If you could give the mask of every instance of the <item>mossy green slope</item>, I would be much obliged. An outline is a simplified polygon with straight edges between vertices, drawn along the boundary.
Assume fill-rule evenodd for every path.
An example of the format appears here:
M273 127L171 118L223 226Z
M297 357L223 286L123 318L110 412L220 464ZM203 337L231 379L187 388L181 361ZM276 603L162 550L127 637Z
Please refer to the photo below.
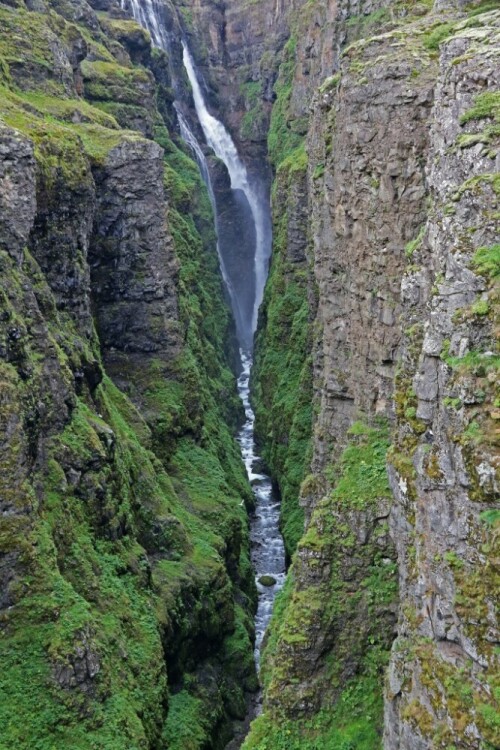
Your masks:
M262 453L280 490L281 498L281 526L288 558L292 556L304 528L304 513L299 504L300 485L308 471L311 455L312 409L312 367L311 356L314 295L307 258L308 237L307 204L307 158L304 148L304 122L298 123L289 109L295 66L296 43L293 35L285 48L276 86L276 100L272 113L268 142L270 158L276 171L272 200L273 222L273 253L270 271L259 318L252 381L257 437L262 446ZM289 248L291 242L296 249L293 253Z
M233 434L240 415L233 374L229 368L231 324L218 271L209 201L195 165L172 140L155 104L156 85L151 71L132 63L126 49L97 28L72 23L53 11L32 12L20 7L0 6L1 119L34 146L39 206L63 205L72 191L91 195L94 171L105 165L110 151L122 143L139 141L150 125L165 150L165 188L169 203L168 224L179 266L178 296L180 347L168 370L153 357L145 360L141 374L131 367L126 396L104 372L99 340L93 328L60 305L46 274L26 248L20 266L2 246L2 412L8 426L8 450L2 450L2 486L9 510L1 522L2 549L12 570L6 606L1 609L0 747L6 748L184 748L220 747L228 736L230 718L244 714L244 689L255 689L251 619L255 591L248 555L247 505L252 499ZM81 97L70 65L62 64L77 46L76 69L92 49L91 69L83 67L84 91L92 103ZM130 125L145 123L141 131L123 129L125 105L135 107ZM147 102L130 101L142 84L146 86ZM85 278L87 261L81 254L73 260ZM132 22L120 33L143 34Z
M397 567L388 529L387 517L390 495L385 465L389 441L387 424L380 420L371 426L357 421L350 430L349 443L337 465L329 468L334 489L316 505L304 536L300 540L288 580L272 620L264 656L265 712L253 724L244 749L269 750L273 748L358 748L365 750L381 747L383 704L381 686L390 651L397 596Z

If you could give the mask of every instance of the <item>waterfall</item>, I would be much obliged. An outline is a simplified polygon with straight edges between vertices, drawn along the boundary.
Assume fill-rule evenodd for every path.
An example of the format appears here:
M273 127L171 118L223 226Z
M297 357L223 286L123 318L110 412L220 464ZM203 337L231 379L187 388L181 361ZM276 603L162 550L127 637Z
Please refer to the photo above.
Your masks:
M192 150L194 154L204 181L207 187L212 208L216 223L217 243L217 251L220 269L224 284L230 299L232 309L240 339L244 336L245 324L237 297L226 266L219 242L220 232L217 209L213 187L209 169L205 155L197 139L190 128L186 119L176 104L174 104L176 111L182 138Z
M240 158L232 138L224 125L208 111L192 56L184 40L183 43L183 61L192 89L194 103L199 122L207 143L226 167L231 181L231 190L242 193L250 211L255 232L255 244L253 258L254 280L254 298L250 315L236 292L219 241L217 248L221 272L230 300L240 342L245 350L251 349L253 335L257 327L258 313L263 297L271 249L271 232L269 219L257 187L249 177L246 166ZM149 31L154 45L168 52L170 48L169 35L161 19L161 5L152 0L121 0L122 8L129 10L136 21ZM216 230L220 237L220 223L210 171L204 151L195 135L192 131L177 102L175 106L181 135L193 152L208 190L216 222Z
M186 44L183 40L183 61L191 86L196 113L207 144L226 167L235 196L243 195L247 213L254 229L253 264L255 282L253 304L244 308L236 293L221 247L224 228L217 207L214 187L205 152L182 112L179 102L174 103L182 138L193 152L208 190L214 213L218 238L217 249L222 277L230 299L241 348L240 352L243 369L238 380L238 391L244 405L246 420L237 437L248 476L256 499L256 512L251 522L252 562L256 577L259 599L255 621L256 629L255 660L258 667L262 641L272 613L275 596L283 586L286 568L284 544L280 532L280 503L274 493L271 479L263 470L255 441L254 428L255 417L250 402L250 379L252 338L257 326L258 311L262 300L267 274L267 266L271 251L271 229L265 201L253 183L229 133L223 124L208 111L193 60ZM136 21L149 31L154 44L168 52L170 47L168 34L160 19L161 6L157 6L153 0L122 0L122 7L128 8ZM258 697L252 710L259 713ZM238 228L240 232L246 232L243 222Z
M228 171L231 181L232 190L241 190L244 194L250 207L256 232L256 243L254 259L255 287L255 297L251 325L252 334L256 331L258 311L263 298L264 288L267 276L267 265L271 250L271 238L261 202L255 188L249 179L246 167L240 158L234 143L229 133L221 122L216 119L207 109L192 57L184 41L183 44L183 60L192 89L194 103L198 118L208 144L219 158L223 161Z

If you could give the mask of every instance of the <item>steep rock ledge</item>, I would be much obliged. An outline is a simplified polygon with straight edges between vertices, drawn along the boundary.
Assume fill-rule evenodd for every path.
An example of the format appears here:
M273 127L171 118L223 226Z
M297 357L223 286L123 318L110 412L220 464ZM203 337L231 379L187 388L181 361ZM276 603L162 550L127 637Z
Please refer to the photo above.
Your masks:
M172 139L155 102L168 85L165 55L152 51L146 34L112 5L98 15L83 1L33 9L0 5L0 180L2 468L1 575L0 619L2 748L36 746L130 748L223 746L230 737L231 718L245 716L245 690L256 689L251 618L255 594L250 565L245 505L253 499L232 433L242 413L230 367L232 328L219 276L210 204L196 166ZM168 97L160 109L172 117Z
M436 745L463 748L495 747L499 741L497 702L499 664L494 645L498 638L498 532L499 442L497 421L498 383L498 280L498 258L491 266L484 260L494 255L498 232L498 137L491 139L489 126L494 111L477 107L498 97L500 65L498 42L500 15L496 13L485 14L479 26L458 23L440 48L440 70L436 83L428 159L429 206L427 223L421 229L418 242L411 246L411 264L403 279L405 337L397 380L398 434L390 464L391 483L396 500L392 517L393 534L398 546L402 609L389 677L385 745L389 748L425 748Z
M244 748L354 747L367 748L495 747L498 743L497 694L498 664L493 645L499 635L495 618L498 468L497 401L497 244L496 185L498 169L498 60L495 43L498 14L487 5L465 12L449 3L444 18L423 3L408 10L404 5L363 7L357 16L343 3L316 33L315 45L308 44L314 27L306 8L285 50L269 138L270 152L309 176L302 194L309 196L310 263L317 291L317 315L311 306L314 412L312 474L302 483L301 500L307 522L270 629L263 667L265 686L264 713L254 724ZM256 396L263 401L262 433L270 456L285 452L276 470L279 482L286 482L286 459L300 405L282 425L283 407L274 421L266 396L270 370L256 371ZM313 70L328 74L317 90L309 123L299 80L306 57L315 59ZM256 363L277 360L282 347L266 319L265 308L258 340ZM294 251L293 234L303 207L286 216L284 203L276 203L288 233L284 254L277 234L273 272L282 266L281 255ZM276 281L272 270L266 297L267 309L279 308L289 270ZM307 159L301 147L302 115L308 128ZM382 686L390 659L384 720ZM297 360L303 361L302 348L291 346Z

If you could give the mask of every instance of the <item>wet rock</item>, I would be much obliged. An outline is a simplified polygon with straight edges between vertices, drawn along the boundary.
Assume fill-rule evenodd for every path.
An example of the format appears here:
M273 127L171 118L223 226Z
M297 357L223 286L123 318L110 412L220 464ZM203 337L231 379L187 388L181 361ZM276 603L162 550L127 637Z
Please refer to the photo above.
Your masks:
M259 577L258 581L261 585L266 587L270 587L275 585L277 581L276 580L273 576L269 575L264 575Z
M24 136L0 123L0 248L8 252L19 265L35 216L36 201L35 188L35 163L32 143Z

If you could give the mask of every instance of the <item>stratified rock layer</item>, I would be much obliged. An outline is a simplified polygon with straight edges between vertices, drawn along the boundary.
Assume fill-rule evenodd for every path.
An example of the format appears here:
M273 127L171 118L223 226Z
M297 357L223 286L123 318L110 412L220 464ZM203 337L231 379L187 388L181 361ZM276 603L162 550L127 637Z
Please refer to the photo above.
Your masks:
M300 164L307 173L309 264L315 283L307 296L314 318L311 323L314 394L312 473L303 481L300 502L307 518L284 592L271 625L263 668L265 687L264 714L255 723L244 748L264 748L268 742L295 749L314 741L321 747L391 748L494 747L498 744L497 590L498 498L498 311L498 212L498 11L447 6L445 15L435 16L430 7L349 7L343 3L336 9L302 10L291 23L293 41L285 49L269 137L270 153L280 163ZM258 368L280 351L267 319L262 317L257 352L257 400L269 406L268 369ZM288 441L270 410L260 423L270 457L283 445L277 473L280 483L286 479ZM277 235L274 274L280 269L282 252L292 253L303 204L286 217L286 251ZM268 309L276 305L290 271L280 270L280 286L272 276L266 299ZM310 58L311 89L301 79L305 59ZM315 94L310 118L300 90ZM301 135L307 129L307 161L302 154ZM386 681L384 719L382 700L384 674Z
M210 203L195 164L167 130L173 114L167 92L170 82L165 54L152 50L148 35L111 3L99 16L85 2L0 6L0 508L1 748L185 748L187 743L220 748L231 738L231 720L245 717L245 692L256 689L251 616L256 592L250 567L246 507L253 500L233 434L242 415L230 362L235 360L233 328L223 296Z

